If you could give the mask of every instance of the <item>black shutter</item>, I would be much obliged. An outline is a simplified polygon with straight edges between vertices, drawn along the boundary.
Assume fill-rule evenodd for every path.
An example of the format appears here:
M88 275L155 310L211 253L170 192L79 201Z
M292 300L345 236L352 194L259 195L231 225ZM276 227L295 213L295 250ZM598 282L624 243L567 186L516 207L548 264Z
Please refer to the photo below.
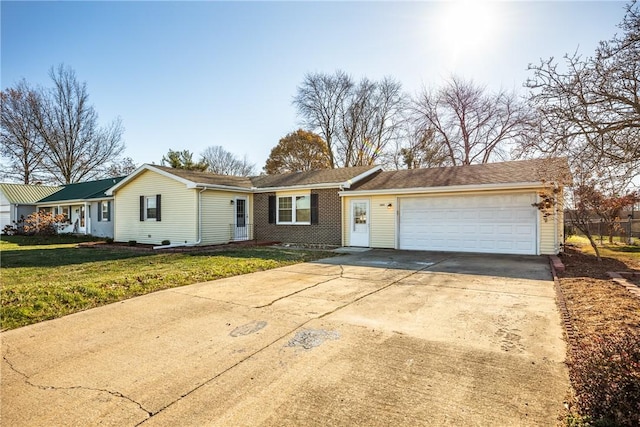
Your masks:
M162 195L158 194L156 196L156 221L161 221L161 196Z
M274 195L268 197L268 223L271 224L275 224L276 222L276 196Z
M145 198L144 196L140 196L140 221L144 221L145 219Z
M102 217L102 206L103 202L98 202L98 207L97 218L98 222L101 222L103 220Z
M315 194L311 194L311 224L318 224L318 194L313 193Z

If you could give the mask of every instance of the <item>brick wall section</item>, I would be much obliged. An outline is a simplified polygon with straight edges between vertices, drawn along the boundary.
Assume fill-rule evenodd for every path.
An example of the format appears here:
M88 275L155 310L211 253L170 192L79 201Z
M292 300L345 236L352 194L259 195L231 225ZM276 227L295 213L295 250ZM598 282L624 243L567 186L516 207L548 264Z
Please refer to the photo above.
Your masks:
M318 224L308 225L286 225L268 224L268 198L276 193L254 193L254 209L255 239L265 241L275 241L285 243L299 243L312 244L341 245L341 206L337 188L333 189L312 190L311 194L318 194Z

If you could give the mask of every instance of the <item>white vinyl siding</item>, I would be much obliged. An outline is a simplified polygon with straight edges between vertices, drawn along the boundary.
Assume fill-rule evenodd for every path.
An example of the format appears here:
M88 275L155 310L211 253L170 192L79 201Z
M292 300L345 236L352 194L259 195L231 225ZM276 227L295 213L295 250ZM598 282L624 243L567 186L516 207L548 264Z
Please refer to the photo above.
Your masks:
M235 201L236 197L243 197L247 199L247 207L249 216L248 225L253 224L253 197L249 194L220 191L208 190L202 193L202 244L222 244L227 243L234 239L232 234L235 218ZM253 239L252 231L249 227L249 239ZM234 204L230 204L233 199Z
M123 242L134 240L140 243L159 244L164 240L169 240L172 244L183 243L194 243L197 239L197 194L198 190L186 188L184 184L172 179L150 171L145 171L127 184L117 190L115 197L117 206L115 210L115 240ZM140 221L140 196L154 196L157 194L161 194L161 221Z
M395 248L396 244L395 238L396 218L396 198L389 196L376 196L371 198L371 205L370 210L371 224L370 239L372 247L383 248Z

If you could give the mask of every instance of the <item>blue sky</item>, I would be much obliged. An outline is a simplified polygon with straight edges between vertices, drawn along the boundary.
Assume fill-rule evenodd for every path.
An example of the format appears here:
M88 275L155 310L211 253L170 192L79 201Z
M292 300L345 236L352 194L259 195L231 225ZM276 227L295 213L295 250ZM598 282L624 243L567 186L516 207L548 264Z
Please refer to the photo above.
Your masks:
M137 164L159 162L168 149L188 149L197 155L209 146L219 145L241 157L245 154L260 170L278 139L300 127L291 101L306 72L345 71L357 79L364 76L377 80L389 74L401 82L405 91L412 94L424 86L435 87L453 73L494 89L502 87L526 93L521 85L530 74L526 69L529 63L577 50L590 56L599 41L611 38L624 14L624 2L302 2L1 2L1 83L3 89L23 78L35 85L49 85L48 68L63 63L74 68L79 79L87 82L90 98L104 124L119 115L124 125L125 156L132 157Z

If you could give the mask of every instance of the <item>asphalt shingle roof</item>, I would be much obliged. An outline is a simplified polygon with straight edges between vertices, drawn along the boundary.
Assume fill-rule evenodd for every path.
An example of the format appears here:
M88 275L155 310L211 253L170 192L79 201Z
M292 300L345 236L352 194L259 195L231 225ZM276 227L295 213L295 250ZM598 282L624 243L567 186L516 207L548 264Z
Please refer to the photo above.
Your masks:
M374 166L360 166L356 167L315 170L274 175L264 175L253 177L251 179L255 187L260 188L299 186L319 184L338 184L343 183L376 167Z
M549 159L538 159L448 167L416 169L380 172L370 179L357 183L350 190L356 191L436 187L466 185L524 183L543 181L552 181L567 185L572 181L566 158L551 158Z
M156 165L152 165L152 167L162 170L171 174L196 183L215 185L219 185L237 187L250 189L252 185L250 178L246 177L219 175L208 172L201 172Z
M40 203L57 202L69 200L79 200L96 199L108 197L104 192L125 178L123 177L117 177L71 184L67 184L59 191L38 201Z
M5 195L5 196L11 204L34 204L41 199L48 196L60 190L63 187L55 186L18 184L10 183L0 183L0 188Z
M218 175L207 172L200 172L181 169L177 169L164 166L152 165L155 168L159 169L195 183L229 186L251 189L252 188L263 188L280 187L299 186L319 184L339 184L347 181L365 172L374 168L376 166L367 166L332 169L315 170L274 175L263 175L251 177L243 177Z

